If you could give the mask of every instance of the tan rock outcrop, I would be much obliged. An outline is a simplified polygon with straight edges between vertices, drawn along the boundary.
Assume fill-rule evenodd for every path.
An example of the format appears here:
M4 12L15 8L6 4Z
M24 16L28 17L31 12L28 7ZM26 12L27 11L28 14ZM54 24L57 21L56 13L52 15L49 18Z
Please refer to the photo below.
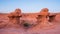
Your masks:
M15 11L8 14L7 13L8 17L7 18L6 14L0 14L0 34L50 34L48 33L52 34L55 34L56 31L56 34L59 34L60 32L60 14L58 14L56 18L57 19L57 23L55 20L54 22L56 14L52 13L49 13L47 8L43 8L45 9L42 9L40 13L21 13L21 10L20 9L16 9ZM48 17L49 19L51 22L48 21ZM22 18L21 16L22 14ZM20 17L21 17L21 18L20 19ZM5 20L5 18L6 18L6 19ZM52 21L53 21L53 22L52 23ZM20 25L20 23L21 23L21 24ZM51 26L51 24L52 24L52 25ZM7 28L7 26L8 26L8 27ZM24 27L23 28L23 26L24 26Z
M21 11L20 9L16 9L15 12L13 12L8 15L9 21L9 22L13 24L17 24L20 23Z
M48 11L49 11L47 8L43 8L40 12L37 18L37 22L41 23L43 25L47 25L48 21L48 17L49 13Z

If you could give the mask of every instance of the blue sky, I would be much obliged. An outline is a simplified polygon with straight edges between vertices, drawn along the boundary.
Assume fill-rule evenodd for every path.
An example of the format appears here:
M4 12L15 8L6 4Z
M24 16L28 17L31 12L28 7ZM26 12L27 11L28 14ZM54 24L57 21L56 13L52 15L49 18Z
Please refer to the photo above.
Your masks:
M49 12L60 12L60 0L0 0L0 12L5 13L11 12L15 10L16 8L20 8L22 11L23 12L27 13L30 12L30 13L34 12L38 12L43 8L48 8L49 10Z

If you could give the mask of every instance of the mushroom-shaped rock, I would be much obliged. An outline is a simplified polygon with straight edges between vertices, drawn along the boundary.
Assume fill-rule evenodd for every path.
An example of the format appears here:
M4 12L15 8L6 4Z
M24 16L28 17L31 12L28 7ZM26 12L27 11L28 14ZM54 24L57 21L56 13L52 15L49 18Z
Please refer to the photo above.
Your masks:
M14 11L17 12L21 13L21 8L20 10L19 8Z
M9 14L8 15L9 21L14 24L20 23L21 11L20 9L16 9L15 12L13 12Z
M48 17L49 13L47 8L43 8L39 14L37 18L37 22L38 22L45 25L48 23Z
M12 12L8 14L8 17L17 16L21 16L21 10L20 9L16 9L15 12Z
M48 15L48 11L50 11L46 8L43 8L40 13L40 15L44 15L47 16Z
M16 9L14 13L13 12L14 16L21 16L21 9Z
M48 17L49 13L47 8L43 8L40 13L39 13L37 18L39 19L43 19L43 20Z

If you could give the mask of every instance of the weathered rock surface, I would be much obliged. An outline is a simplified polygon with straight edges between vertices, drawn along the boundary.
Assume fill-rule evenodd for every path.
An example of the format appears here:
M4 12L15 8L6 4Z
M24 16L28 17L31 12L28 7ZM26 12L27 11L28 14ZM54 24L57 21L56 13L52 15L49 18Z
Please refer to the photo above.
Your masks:
M21 13L21 10L20 9L16 9L15 11L8 14L5 14L1 13L0 16L0 34L60 34L60 14L58 13L52 13L52 14L48 12L50 11L46 8L44 8L39 12L41 13Z

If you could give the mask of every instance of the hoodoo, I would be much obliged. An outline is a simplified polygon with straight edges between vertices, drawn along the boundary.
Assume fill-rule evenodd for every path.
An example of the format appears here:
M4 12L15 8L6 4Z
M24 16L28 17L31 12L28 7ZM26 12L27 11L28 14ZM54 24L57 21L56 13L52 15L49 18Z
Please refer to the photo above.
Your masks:
M38 15L37 20L39 22L45 24L48 22L48 18L49 12L47 11L50 11L46 8L43 8Z
M16 9L15 12L13 12L8 15L9 19L9 22L13 23L11 24L16 24L20 23L21 11L20 9Z

